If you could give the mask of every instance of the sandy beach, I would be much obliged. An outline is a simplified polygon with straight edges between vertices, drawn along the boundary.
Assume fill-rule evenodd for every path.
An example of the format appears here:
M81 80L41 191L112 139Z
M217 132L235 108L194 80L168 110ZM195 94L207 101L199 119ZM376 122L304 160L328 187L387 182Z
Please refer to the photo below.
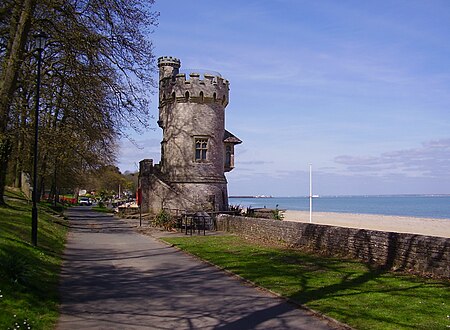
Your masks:
M313 212L312 217L312 223L319 224L362 229L407 233L450 238L450 219L443 219L421 218L396 216L376 215L326 212ZM309 211L302 211L288 210L284 212L284 221L309 222Z

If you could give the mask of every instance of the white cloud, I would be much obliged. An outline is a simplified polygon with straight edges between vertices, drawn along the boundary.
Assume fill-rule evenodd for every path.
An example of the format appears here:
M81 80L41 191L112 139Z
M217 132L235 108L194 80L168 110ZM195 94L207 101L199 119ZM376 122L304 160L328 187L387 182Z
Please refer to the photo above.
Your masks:
M402 173L407 176L412 177L422 177L437 178L441 177L450 178L450 139L441 139L439 140L434 140L422 143L421 147L408 149L391 151L383 153L377 156L355 156L343 155L333 158L336 163L344 166L344 171L364 173L370 173L385 176Z

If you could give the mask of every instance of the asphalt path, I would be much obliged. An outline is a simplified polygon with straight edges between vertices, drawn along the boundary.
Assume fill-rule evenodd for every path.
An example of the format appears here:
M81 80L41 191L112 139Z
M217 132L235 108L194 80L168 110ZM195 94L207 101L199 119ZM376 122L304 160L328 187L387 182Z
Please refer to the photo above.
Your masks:
M336 329L336 324L319 318L269 293L251 286L199 260L161 242L155 238L138 233L129 221L121 220L108 215L92 211L87 207L72 207L66 212L69 218L70 228L62 270L60 290L62 303L60 317L57 324L57 329L261 329Z

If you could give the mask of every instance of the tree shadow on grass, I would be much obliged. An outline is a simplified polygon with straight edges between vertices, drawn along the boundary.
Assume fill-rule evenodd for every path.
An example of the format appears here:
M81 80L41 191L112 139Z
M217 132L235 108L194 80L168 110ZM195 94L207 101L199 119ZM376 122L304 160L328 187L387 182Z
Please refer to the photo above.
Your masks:
M356 261L321 257L302 253L294 250L270 249L247 254L243 249L232 252L240 261L236 264L227 261L225 256L215 259L226 268L261 286L278 292L292 301L301 305L317 308L326 314L330 314L345 322L352 322L356 321L355 325L366 323L370 324L396 326L404 328L421 325L412 323L407 319L417 316L412 314L421 313L417 306L410 306L408 298L417 299L420 294L426 299L426 291L432 287L436 287L444 292L448 286L444 281L429 282L402 274L392 274L389 270L390 264L378 267L372 267ZM404 300L399 300L400 306L387 303L383 311L384 300L395 299L400 296L404 296ZM430 329L430 322L434 322L429 319L422 327ZM432 323L431 328L435 327L437 323ZM403 283L397 284L401 277Z

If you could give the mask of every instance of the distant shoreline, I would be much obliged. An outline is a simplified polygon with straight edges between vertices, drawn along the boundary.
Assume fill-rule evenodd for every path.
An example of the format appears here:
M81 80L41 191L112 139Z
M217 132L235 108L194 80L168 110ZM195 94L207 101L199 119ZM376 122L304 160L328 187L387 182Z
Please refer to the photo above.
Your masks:
M255 198L274 198L273 196L259 195L256 196L228 196L230 197L227 197L232 199L232 198L236 199L241 198L250 198L248 199Z
M313 211L326 212L349 213L372 214L377 214L413 217L450 219L450 195L418 195L374 196L332 196L328 197L322 195L317 198L313 198ZM309 197L286 197L256 198L254 196L242 195L241 197L235 195L228 200L231 205L235 204L242 208L250 207L253 208L260 208L264 207L290 210L309 211Z

